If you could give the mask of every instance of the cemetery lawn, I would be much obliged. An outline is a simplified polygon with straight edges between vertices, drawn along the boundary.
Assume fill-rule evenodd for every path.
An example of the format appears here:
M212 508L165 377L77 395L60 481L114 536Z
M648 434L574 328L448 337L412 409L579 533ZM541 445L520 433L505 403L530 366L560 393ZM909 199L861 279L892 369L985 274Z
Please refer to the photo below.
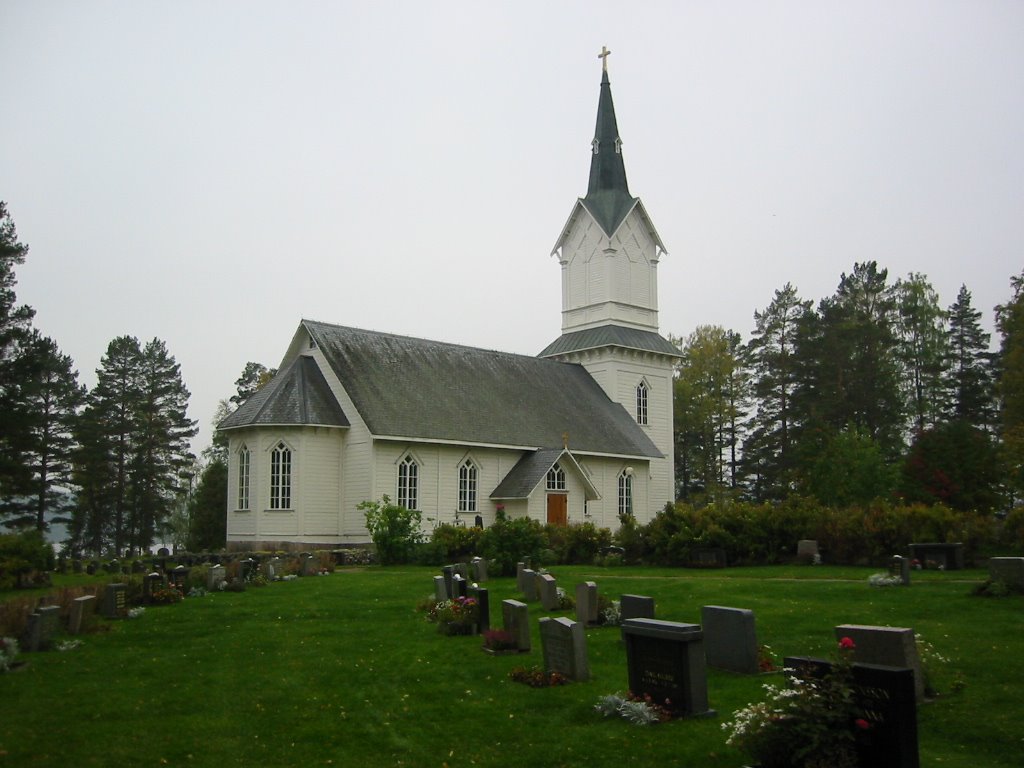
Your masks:
M547 614L531 602L532 654L492 657L480 651L480 637L442 637L413 607L432 593L433 568L370 568L187 599L178 605L147 608L142 618L104 623L110 630L83 636L80 648L23 655L25 666L0 678L0 766L521 766L742 766L744 757L726 745L722 725L736 709L763 697L762 683L781 683L781 675L747 677L709 669L709 701L718 716L643 727L601 718L593 707L599 696L626 690L626 662L617 627L586 630L592 681L536 690L508 680L511 667L541 665L538 617L575 614L570 611ZM970 598L970 588L984 579L982 571L914 572L912 587L871 588L866 581L874 569L771 567L711 571L563 566L551 571L571 595L577 582L591 580L610 598L629 593L654 596L658 618L699 624L702 604L754 609L759 639L780 655L830 655L835 624L850 623L914 627L949 662L933 667L940 696L918 709L921 765L948 768L1019 766L1024 745L1024 641L1021 637L1024 597ZM500 625L500 600L517 596L513 577L489 580L492 622Z

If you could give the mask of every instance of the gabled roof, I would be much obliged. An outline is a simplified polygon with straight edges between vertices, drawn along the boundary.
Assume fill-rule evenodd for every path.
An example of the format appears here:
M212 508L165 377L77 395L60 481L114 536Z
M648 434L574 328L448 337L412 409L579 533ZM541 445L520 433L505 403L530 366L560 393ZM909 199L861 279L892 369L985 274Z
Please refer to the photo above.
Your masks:
M682 357L677 347L657 333L616 325L605 325L598 327L563 334L539 353L539 357L554 357L569 353L611 346L650 352L676 357Z
M597 499L601 497L594 485L567 448L538 450L524 455L493 491L490 495L491 499L500 500L523 499L528 498L535 488L545 479L549 470L565 456L569 459L569 463L575 470L583 482L586 500Z
M308 425L338 427L349 427L350 423L339 405L315 360L311 357L303 355L298 357L218 425L220 430L263 425Z
M621 405L610 400L593 378L580 365L303 320L302 325L325 358L374 436L536 449L563 445L563 433L569 432L575 452L654 458L663 455Z

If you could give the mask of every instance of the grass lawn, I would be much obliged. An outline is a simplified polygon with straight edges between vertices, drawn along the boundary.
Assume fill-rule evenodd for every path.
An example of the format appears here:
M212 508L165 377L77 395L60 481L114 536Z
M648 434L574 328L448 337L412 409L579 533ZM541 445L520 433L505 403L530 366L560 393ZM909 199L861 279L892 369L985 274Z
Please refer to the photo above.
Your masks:
M0 766L509 766L742 766L742 756L726 746L721 725L734 710L762 697L765 679L709 670L709 700L719 716L643 727L601 718L592 708L599 696L627 688L625 654L616 628L587 630L592 681L550 689L532 689L507 679L513 665L541 665L537 603L530 604L534 649L530 655L492 657L480 652L480 637L442 637L413 610L416 601L431 594L433 568L372 568L280 583L242 593L216 593L170 606L148 608L142 618L111 623L109 632L86 635L78 649L22 655L25 667L0 677ZM572 595L576 582L594 580L603 594L635 593L655 596L658 618L699 623L701 605L714 604L754 609L760 641L784 655L828 655L834 645L832 627L843 622L913 627L950 662L935 671L942 696L919 709L921 765L972 768L1021 765L1024 748L1024 598L969 598L970 587L985 578L981 571L914 573L911 588L870 588L866 582L871 569L772 567L707 571L642 568L555 567L551 571ZM516 596L514 578L489 581L492 622L500 623L500 600ZM964 689L951 692L958 677Z

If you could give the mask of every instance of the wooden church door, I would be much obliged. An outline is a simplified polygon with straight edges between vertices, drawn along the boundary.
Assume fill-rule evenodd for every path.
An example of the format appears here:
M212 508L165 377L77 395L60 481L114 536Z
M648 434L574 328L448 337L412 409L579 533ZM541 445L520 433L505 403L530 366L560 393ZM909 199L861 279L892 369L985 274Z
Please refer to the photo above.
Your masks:
M549 493L547 496L547 523L552 525L563 526L567 525L567 494L555 493Z

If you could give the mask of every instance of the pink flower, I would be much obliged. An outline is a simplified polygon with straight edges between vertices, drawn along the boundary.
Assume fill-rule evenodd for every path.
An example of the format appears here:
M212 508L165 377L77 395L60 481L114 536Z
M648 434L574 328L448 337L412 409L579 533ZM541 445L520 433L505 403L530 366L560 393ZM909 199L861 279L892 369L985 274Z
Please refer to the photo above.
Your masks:
M844 649L853 649L856 647L854 642L851 638L847 637L842 637L839 643L840 648Z
M870 729L871 725L868 721L862 718L859 718L854 721L854 725L860 730L866 730Z

